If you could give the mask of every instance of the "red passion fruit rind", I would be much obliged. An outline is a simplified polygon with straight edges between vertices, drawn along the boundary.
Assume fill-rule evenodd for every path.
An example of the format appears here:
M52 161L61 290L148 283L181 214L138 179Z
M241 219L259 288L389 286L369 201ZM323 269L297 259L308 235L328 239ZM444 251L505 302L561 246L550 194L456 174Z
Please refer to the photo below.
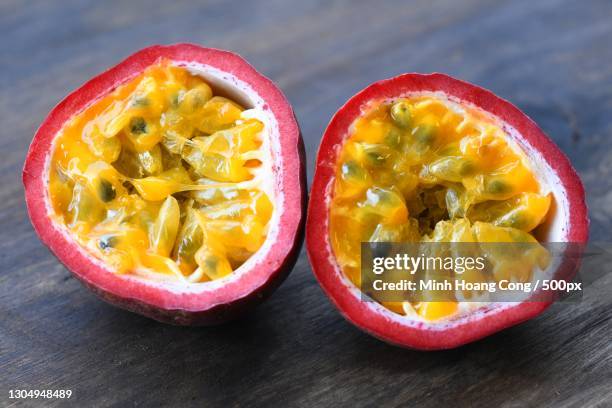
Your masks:
M307 196L304 147L299 128L291 106L283 94L275 84L257 71L239 55L227 51L202 47L194 44L176 44L167 46L152 46L137 52L118 64L90 80L69 95L50 112L37 131L29 149L23 171L26 202L30 219L40 239L77 279L109 303L163 322L182 325L209 325L227 321L250 309L271 294L286 277L296 262L302 241ZM53 217L53 208L49 191L49 176L54 147L54 141L72 119L123 85L133 80L150 67L161 62L186 69L191 75L203 78L214 92L232 99L249 109L258 110L258 118L265 126L263 146L269 151L270 173L266 180L270 187L274 209L268 224L267 234L260 248L232 273L219 279L195 283L180 281L161 282L130 273L118 273L76 241L72 231Z
M383 102L420 95L431 95L469 107L489 115L500 125L506 135L520 147L540 178L550 186L554 204L545 223L538 228L538 239L543 242L586 243L588 238L588 220L584 189L580 179L568 159L553 142L531 119L509 102L480 87L439 73L427 74L408 73L374 83L352 97L336 112L325 131L319 148L309 203L306 230L307 251L313 271L324 291L345 318L360 329L388 343L404 347L425 350L449 349L477 340L537 316L549 306L551 302L535 302L491 303L450 319L426 321L409 319L374 301L363 301L361 291L344 273L334 253L330 236L330 212L340 154L352 131L355 121L372 107ZM565 260L556 266L560 276L570 276L578 267L575 258Z

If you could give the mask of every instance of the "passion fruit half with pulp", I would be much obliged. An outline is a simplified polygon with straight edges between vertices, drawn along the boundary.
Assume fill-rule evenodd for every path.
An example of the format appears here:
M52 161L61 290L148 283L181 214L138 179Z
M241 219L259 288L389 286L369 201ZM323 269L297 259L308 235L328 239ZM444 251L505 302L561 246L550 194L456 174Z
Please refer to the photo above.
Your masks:
M483 89L441 74L405 74L372 85L351 98L333 117L325 132L319 149L309 206L306 237L308 253L316 278L335 305L348 320L367 332L393 344L420 349L452 348L483 337L536 316L549 306L550 301L490 302L467 302L458 294L442 301L433 296L417 301L366 301L362 291L361 242L447 243L452 242L491 243L530 243L539 249L532 265L546 270L550 262L547 252L539 247L542 242L585 243L589 232L584 191L580 180L566 157L533 121L508 102ZM491 280L527 281L533 278L532 269L515 268L507 264L492 275ZM576 266L564 263L553 267L566 271Z
M45 120L34 137L24 166L23 179L30 218L40 238L77 278L108 302L156 319L174 324L209 324L225 321L258 303L281 283L295 262L300 247L306 197L303 143L291 106L278 88L236 54L187 44L147 47L79 88L58 105Z

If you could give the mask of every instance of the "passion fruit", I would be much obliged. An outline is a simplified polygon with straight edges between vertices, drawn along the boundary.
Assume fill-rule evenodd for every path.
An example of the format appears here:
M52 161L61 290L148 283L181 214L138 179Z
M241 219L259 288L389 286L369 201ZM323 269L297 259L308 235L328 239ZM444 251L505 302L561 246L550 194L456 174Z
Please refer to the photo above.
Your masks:
M235 53L188 44L155 46L139 51L71 93L51 111L34 136L24 165L23 180L30 219L41 240L80 281L110 303L161 321L177 324L212 324L229 320L260 302L278 286L293 267L300 249L305 216L306 184L303 142L291 106L278 88Z
M588 235L588 220L582 183L566 157L532 120L510 103L481 88L442 74L414 74L410 73L374 83L354 96L334 115L325 132L319 149L311 192L306 230L307 250L314 274L327 295L347 320L376 337L393 344L418 349L441 349L458 347L534 317L550 306L551 299L536 301L473 303L459 297L444 300L376 302L364 296L362 285L361 242L400 242L423 243L459 242L525 242L539 245L545 242L586 243ZM509 267L497 272L513 282L532 278L515 274L532 272ZM576 259L562 261L552 266L568 277L577 267ZM540 259L543 267L549 265Z

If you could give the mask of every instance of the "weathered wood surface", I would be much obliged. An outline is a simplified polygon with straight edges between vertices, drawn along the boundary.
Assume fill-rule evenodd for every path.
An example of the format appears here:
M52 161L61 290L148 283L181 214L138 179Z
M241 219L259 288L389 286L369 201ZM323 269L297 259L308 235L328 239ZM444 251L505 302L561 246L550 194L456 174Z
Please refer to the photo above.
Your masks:
M373 81L407 71L441 71L481 85L514 102L537 121L572 159L586 184L592 220L592 239L609 242L612 216L612 2L559 0L519 1L452 0L379 2L371 1L296 1L272 0L263 2L187 1L43 1L3 0L0 4L0 278L0 405L9 406L8 388L73 389L74 397L68 401L27 401L23 405L78 406L484 406L612 406L611 273L597 273L581 301L556 305L537 319L462 348L446 352L424 353L394 348L365 335L342 319L317 286L304 253L287 281L268 302L240 321L216 328L186 328L167 326L106 305L81 286L38 241L27 219L20 176L24 156L35 129L55 103L87 79L145 45L188 41L238 51L282 88L294 106L306 141L310 176L322 131L333 113L349 96Z

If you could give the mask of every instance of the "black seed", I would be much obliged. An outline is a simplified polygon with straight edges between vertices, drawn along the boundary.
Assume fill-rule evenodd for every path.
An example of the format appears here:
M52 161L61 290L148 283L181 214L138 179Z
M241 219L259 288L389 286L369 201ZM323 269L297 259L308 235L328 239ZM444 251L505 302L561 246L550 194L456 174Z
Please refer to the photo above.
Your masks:
M213 271L215 271L217 267L218 261L216 257L210 257L205 260L205 264L207 268Z
M414 129L412 133L418 143L425 145L429 145L433 142L435 137L434 132L435 134L435 128L430 125L419 125Z
M389 146L394 148L398 147L401 143L401 136L400 132L396 129L392 129L386 134L385 139L385 143Z
M116 236L112 235L106 235L101 237L98 243L100 249L105 250L110 248L114 248L118 243L118 239Z
M465 176L473 174L476 169L476 167L472 161L465 161L461 164L459 173L461 176Z
M175 108L178 107L179 103L179 94L177 93L173 95L172 95L170 99L171 106Z
M147 125L145 120L143 118L139 117L135 117L130 120L130 125L129 123L131 133L137 135L141 134L146 133L147 129Z
M384 164L386 160L386 157L381 154L377 152L376 152L371 151L366 153L369 161L376 166Z
M108 202L113 200L116 196L116 191L114 186L108 180L102 179L101 178L100 183L98 189L100 199L104 202Z
M492 180L487 184L486 189L487 192L493 194L499 194L507 192L510 190L510 186L506 183L500 180Z
M394 123L401 128L405 128L409 126L411 121L411 113L408 104L404 102L400 101L393 104L390 110L391 117Z

